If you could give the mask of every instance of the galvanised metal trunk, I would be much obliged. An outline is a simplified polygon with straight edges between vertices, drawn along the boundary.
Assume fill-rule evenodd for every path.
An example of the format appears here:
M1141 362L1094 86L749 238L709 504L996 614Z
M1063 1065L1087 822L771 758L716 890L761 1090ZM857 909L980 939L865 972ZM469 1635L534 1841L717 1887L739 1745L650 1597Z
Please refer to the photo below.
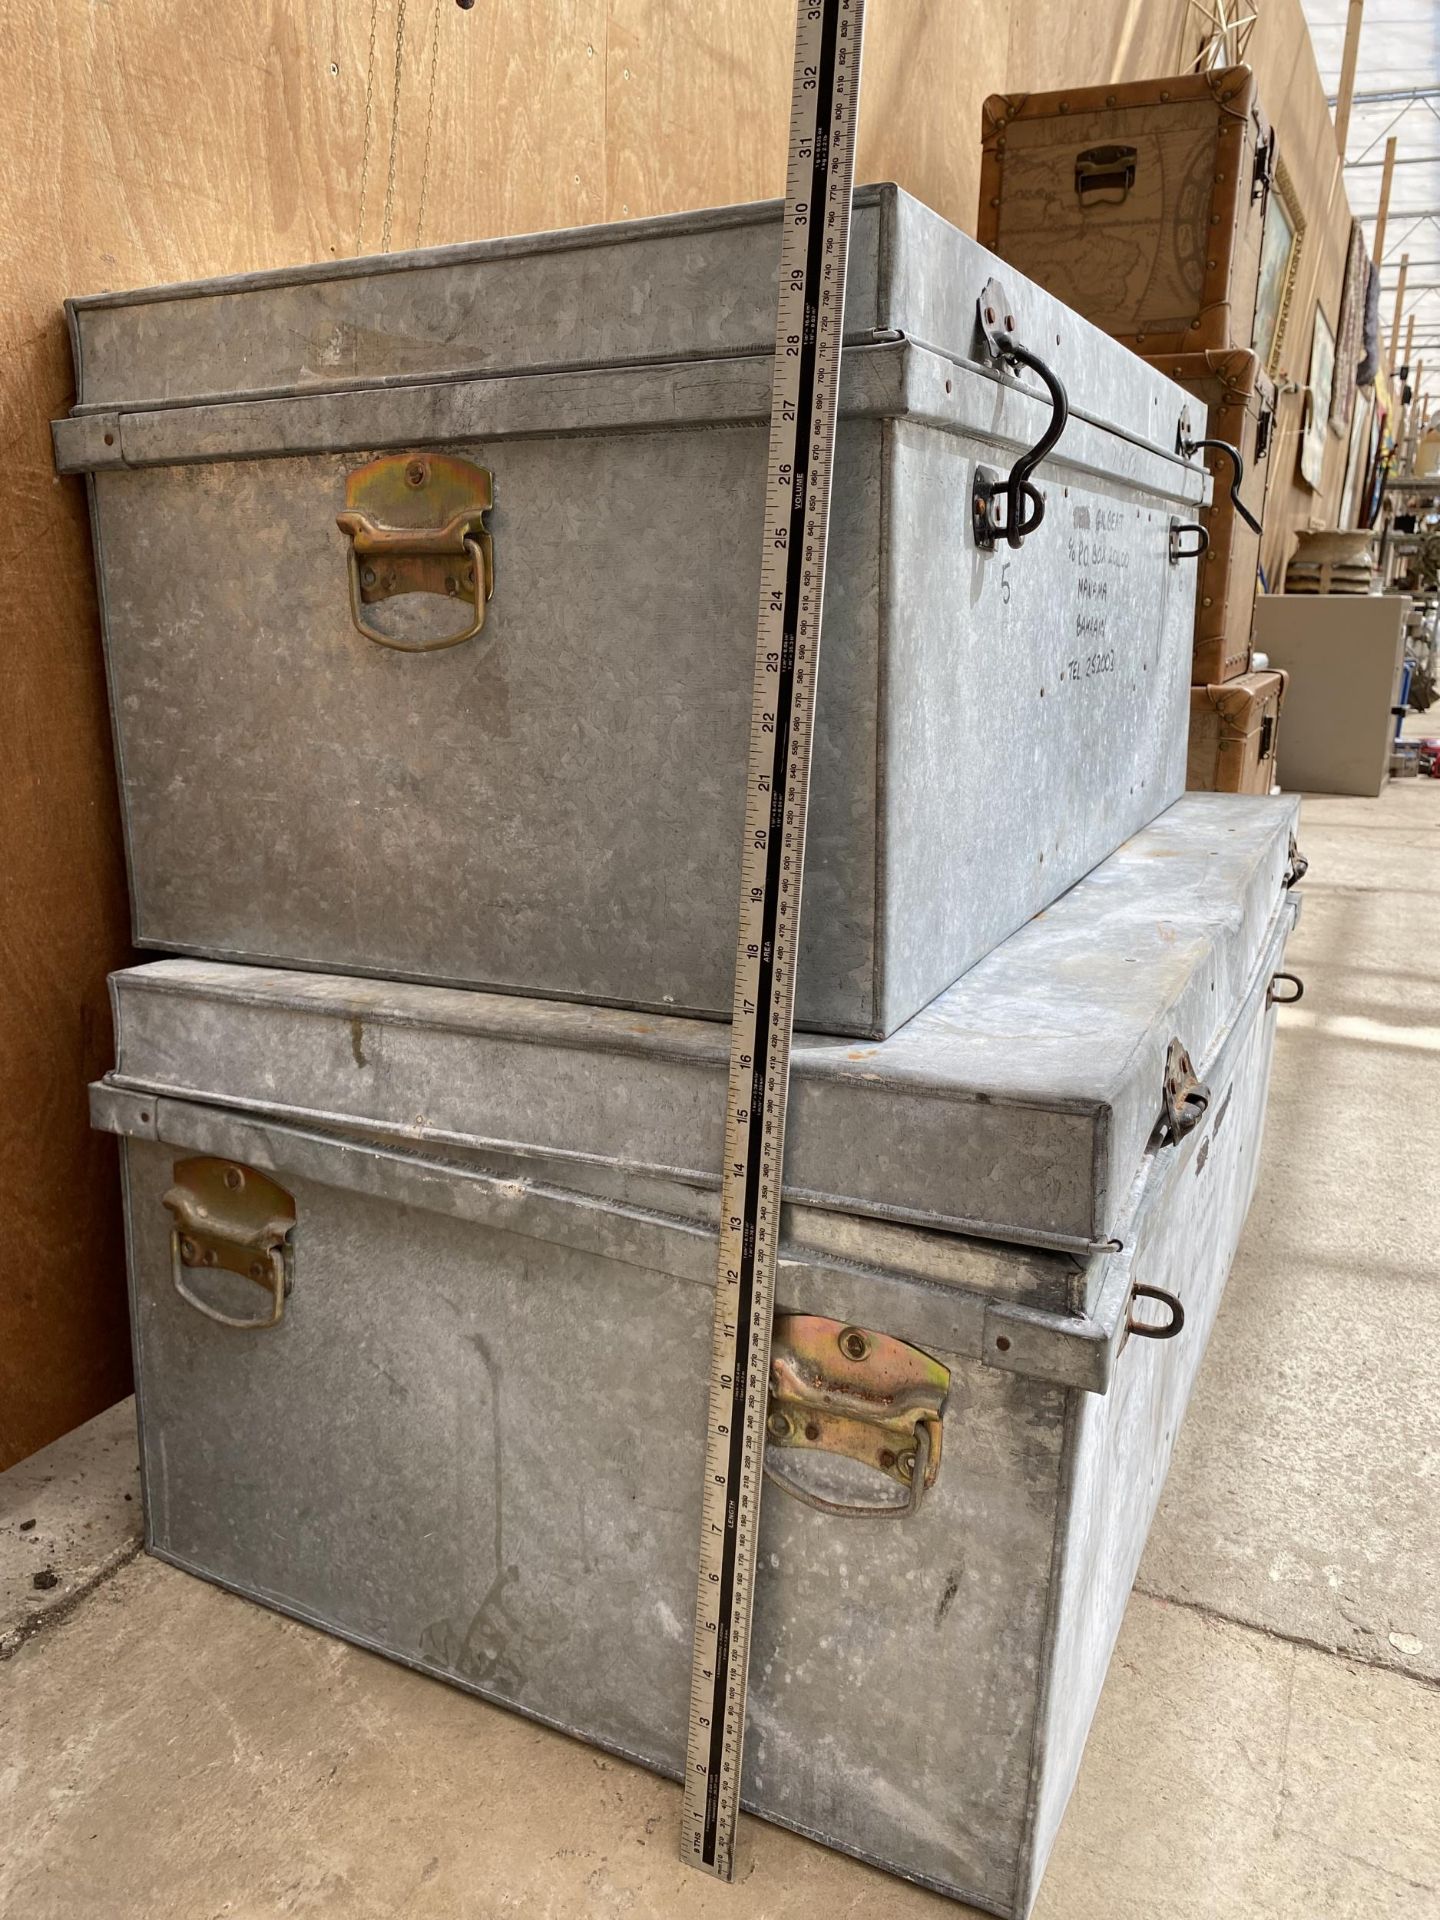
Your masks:
M173 1563L675 1777L683 1762L711 1312L725 1031L711 1024L404 985L171 959L114 976L119 1065L93 1093L96 1123L123 1135L148 1545ZM907 1506L904 1518L858 1518L765 1494L743 1803L757 1813L1003 1916L1027 1914L1062 1813L1255 1179L1273 1034L1271 990L1297 906L1288 889L1293 800L1188 795L887 1043L857 1047L812 1036L798 1044L767 1462L810 1500ZM1155 1327L1180 1308L1184 1327L1168 1341L1126 1335L1131 1317ZM935 1477L918 1500L913 1461L926 1422ZM910 1383L908 1400L866 1371L882 1359ZM845 1381L870 1383L871 1409L842 1406ZM1209 1098L1174 1066L1183 1041ZM235 1332L213 1315L275 1323Z
M768 204L71 302L79 404L54 430L60 469L88 473L138 943L198 955L728 1017L772 361L779 206ZM1195 565L1171 559L1171 521L1193 522L1210 482L1175 454L1183 391L892 186L856 198L798 992L802 1028L886 1036L1182 792ZM1001 374L977 330L977 299L998 273L1016 335L1056 369L1073 403L1070 424L1037 475L1048 510L1022 547L979 548L971 526L976 467L1006 472L1052 417L1036 381Z

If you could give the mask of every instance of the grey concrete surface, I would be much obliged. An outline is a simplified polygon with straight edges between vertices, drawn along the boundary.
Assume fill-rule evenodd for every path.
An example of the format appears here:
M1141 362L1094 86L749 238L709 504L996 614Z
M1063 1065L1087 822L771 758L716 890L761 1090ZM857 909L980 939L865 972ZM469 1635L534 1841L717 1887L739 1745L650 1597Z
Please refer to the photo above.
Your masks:
M14 1652L26 1636L48 1620L70 1609L97 1581L139 1550L142 1531L141 1497L132 1401L127 1400L0 1475L0 1659Z
M1292 960L1308 994L1283 1020L1261 1184L1035 1920L1440 1920L1440 1208L1433 1168L1440 1118L1440 783L1404 782L1376 800L1308 801L1301 841L1313 864ZM965 1910L749 1820L733 1889L697 1877L676 1864L676 1788L135 1555L123 1408L0 1481L0 1746L0 1912L42 1920L263 1920L273 1915L412 1920L772 1920L818 1909L830 1920L953 1914ZM37 1554L68 1583L63 1606L23 1586Z

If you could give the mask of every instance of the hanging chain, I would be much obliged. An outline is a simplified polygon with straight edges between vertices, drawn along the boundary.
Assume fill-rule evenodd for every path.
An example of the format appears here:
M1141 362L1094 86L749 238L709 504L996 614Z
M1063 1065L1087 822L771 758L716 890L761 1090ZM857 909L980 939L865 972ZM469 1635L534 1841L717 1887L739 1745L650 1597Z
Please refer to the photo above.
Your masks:
M407 0L398 0L396 27L394 80L386 191L382 224L381 251L388 254L390 246L400 129L404 39Z
M373 102L378 14L380 0L371 0L368 57L367 61L364 130L360 184L359 211L355 250L357 254L363 252L367 190L373 126Z
M419 205L415 235L416 248L421 246L425 220L438 75L440 0L433 0L431 32L431 49L428 108L424 144Z

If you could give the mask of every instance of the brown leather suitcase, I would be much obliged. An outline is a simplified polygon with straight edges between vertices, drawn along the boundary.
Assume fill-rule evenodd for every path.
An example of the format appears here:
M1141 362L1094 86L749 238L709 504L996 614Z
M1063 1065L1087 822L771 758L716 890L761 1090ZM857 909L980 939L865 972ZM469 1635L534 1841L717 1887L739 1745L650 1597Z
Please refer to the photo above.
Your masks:
M1042 93L990 96L983 110L983 150L977 235L981 243L1115 338L1146 355L1252 345L1264 211L1275 147L1248 67L1238 66L1212 72Z
M1269 794L1274 783L1277 734L1287 675L1279 670L1250 673L1216 686L1192 686L1187 789L1244 794Z
M1192 684L1201 686L1228 681L1249 671L1261 537L1237 509L1231 493L1236 477L1234 464L1221 448L1210 447L1203 457L1213 479L1213 501L1198 515L1208 534L1197 594ZM1192 393L1196 401L1189 429L1190 441L1215 440L1236 448L1243 464L1238 497L1255 522L1263 522L1270 466L1267 455L1275 414L1275 390L1254 353L1243 348L1188 354L1150 356L1150 363Z

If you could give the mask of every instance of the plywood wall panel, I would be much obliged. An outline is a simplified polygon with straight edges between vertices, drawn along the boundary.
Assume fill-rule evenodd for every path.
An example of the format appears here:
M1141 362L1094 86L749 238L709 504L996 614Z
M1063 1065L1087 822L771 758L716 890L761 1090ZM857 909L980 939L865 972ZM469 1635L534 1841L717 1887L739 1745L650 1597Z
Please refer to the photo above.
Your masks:
M607 215L607 0L482 0L468 12L447 0L408 0L393 247L416 246L430 126L428 181L422 242L427 245L599 222ZM378 192L372 151L364 247L349 238L347 251L375 250L379 243L393 83L396 0L381 0L378 37L382 47L383 137L372 141L381 161ZM433 119L430 111L432 47L437 46Z
M606 132L609 219L637 217L783 194L794 17L764 0L741 0L701 10L676 6L669 0L611 0L608 9Z
M793 9L774 0L734 0L700 14L667 0L609 0L606 124L609 218L616 219L779 195L782 191L793 45ZM1008 0L987 7L983 31L970 9L933 0L870 0L867 17L857 175L861 181L894 180L967 230L973 230L978 176L980 103L1004 81Z
M1182 70L1183 25L1187 11L1183 0L1047 0L1011 8L1007 41L1005 92L1037 92L1115 80L1139 79ZM978 118L974 138L980 138Z
M981 8L918 0L870 0L859 156L860 179L893 179L966 232L974 233L979 181L981 108L986 95L1005 87L1010 0L993 0Z

